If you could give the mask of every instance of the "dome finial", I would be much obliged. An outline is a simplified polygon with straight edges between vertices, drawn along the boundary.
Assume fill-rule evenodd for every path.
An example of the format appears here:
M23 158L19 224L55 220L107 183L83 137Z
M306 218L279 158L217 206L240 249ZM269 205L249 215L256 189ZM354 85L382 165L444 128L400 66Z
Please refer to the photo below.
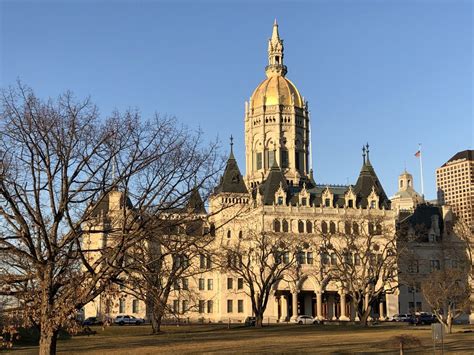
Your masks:
M275 18L272 31L272 35L268 42L268 64L266 70L267 77L278 76L285 76L287 71L286 67L283 63L284 51L283 42L280 38L278 30L278 24Z
M363 155L362 153L363 159L363 165L365 165L366 161L366 149L364 145L363 145L362 149Z
M367 164L370 164L369 153L369 145L367 141L365 148L366 146L367 160Z

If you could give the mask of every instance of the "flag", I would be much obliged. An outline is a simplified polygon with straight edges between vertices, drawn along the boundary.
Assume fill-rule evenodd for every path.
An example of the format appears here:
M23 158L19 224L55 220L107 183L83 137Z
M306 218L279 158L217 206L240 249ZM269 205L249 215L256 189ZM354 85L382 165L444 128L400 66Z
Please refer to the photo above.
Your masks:
M419 158L421 155L421 150L419 150L415 153L415 157Z

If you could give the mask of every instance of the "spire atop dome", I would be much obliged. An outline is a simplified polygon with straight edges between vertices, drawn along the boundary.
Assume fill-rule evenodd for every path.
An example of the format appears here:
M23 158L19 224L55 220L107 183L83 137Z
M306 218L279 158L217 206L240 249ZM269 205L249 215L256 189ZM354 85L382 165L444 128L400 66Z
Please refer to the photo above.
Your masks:
M229 159L236 159L234 158L233 149L233 139L234 139L232 135L230 137L230 154Z
M283 40L281 40L279 35L278 26L276 19L275 20L272 31L272 35L268 43L268 64L265 69L267 77L280 76L285 76L287 72L287 69L285 65L283 65L284 49L283 44Z

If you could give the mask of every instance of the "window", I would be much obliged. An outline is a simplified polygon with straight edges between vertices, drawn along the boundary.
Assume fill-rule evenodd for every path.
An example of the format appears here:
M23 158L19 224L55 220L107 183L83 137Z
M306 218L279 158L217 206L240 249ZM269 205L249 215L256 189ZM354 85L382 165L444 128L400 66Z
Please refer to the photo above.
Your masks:
M288 232L289 230L289 225L287 221L285 220L284 219L282 224L283 226L283 232Z
M239 231L238 238L241 239L243 238L243 232L241 231Z
M440 270L440 261L438 260L430 260L430 272L437 271L435 270Z
M281 151L281 168L287 168L289 167L288 156L288 151L283 149Z
M206 256L204 254L200 254L200 268L205 268L206 266Z
M211 236L215 236L216 229L214 224L213 222L210 226L210 234Z
M125 299L123 298L122 297L119 301L119 313L124 313L125 311Z
M321 262L324 266L325 265L329 264L329 257L327 253L321 253L320 258L321 256Z
M198 312L200 313L204 313L205 311L205 301L203 300L199 300L198 307Z
M376 201L375 200L371 200L370 203L370 207L371 209L375 209L376 207Z
M206 268L209 269L212 267L212 262L211 257L209 254L206 259Z
M300 170L300 157L299 152L295 152L295 165L296 169Z
M353 200L351 199L349 200L348 201L348 206L349 208L353 208L354 206Z
M132 312L134 313L138 313L139 311L139 301L138 299L134 299L132 302Z
M368 229L369 235L373 235L375 234L375 230L373 222L369 222L368 225Z
M312 227L312 223L311 221L307 221L306 224L306 232L308 233L312 233L313 231Z
M233 289L233 279L231 278L227 278L227 289L229 290Z
M351 233L351 226L350 222L347 222L347 220L344 224L345 233L346 235L350 235Z
M354 253L354 264L357 266L361 264L361 262L360 255L356 253L355 255Z
M209 290L213 290L213 279L208 279L207 282L207 289Z
M267 163L269 168L273 166L275 159L275 151L271 150L267 151Z
M207 313L213 313L213 302L212 300L208 300L207 303Z
M418 260L411 260L408 266L408 272L411 273L418 273L419 271L419 264Z
M179 313L179 300L173 300L173 312L175 313Z
M238 300L238 313L244 313L244 301L242 300Z
M307 260L307 264L313 264L313 252L307 252L306 257Z
M173 281L173 289L176 290L180 290L179 280L177 279Z
M227 232L227 238L230 239L231 237L231 232L229 229Z
M262 157L262 153L260 152L258 153L256 153L256 170L261 170L263 166Z
M244 281L243 283L243 278L238 278L238 282L237 287L239 289L243 289L243 287Z
M205 288L205 279L203 278L199 278L199 290L204 290Z
M305 264L305 253L300 251L300 252L297 253L297 260L298 264Z
M283 197L279 196L277 200L277 204L279 205L283 205Z
M273 227L275 228L273 228L275 232L279 232L281 231L281 227L280 222L279 220L274 220Z
M336 227L335 223L331 221L330 224L330 233L334 233L332 234L336 233Z
M331 203L330 204L330 199L328 198L326 199L325 200L325 207L330 207Z
M323 221L322 222L321 226L322 232L323 234L327 234L328 230L328 227L327 222Z
M298 221L298 232L300 233L304 233L304 225L303 221L299 220L301 221Z
M227 300L227 313L232 313L233 311L233 300Z
M290 260L289 252L284 252L283 255L283 262L286 264L288 264Z
M182 313L184 313L188 311L188 302L187 300L183 300L182 303Z
M332 255L331 253L331 265L337 265L337 255L333 253Z
M355 222L354 221L352 226L353 234L355 235L359 235L359 225Z
M187 278L183 278L182 281L182 289L185 290L189 290L189 283Z
M301 203L302 206L306 206L307 204L307 198L302 198Z

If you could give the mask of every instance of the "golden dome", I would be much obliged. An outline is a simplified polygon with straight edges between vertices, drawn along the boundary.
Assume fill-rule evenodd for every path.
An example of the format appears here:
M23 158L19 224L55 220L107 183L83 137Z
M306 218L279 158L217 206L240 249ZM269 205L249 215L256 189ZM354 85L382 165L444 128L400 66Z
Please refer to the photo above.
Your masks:
M251 96L251 107L254 108L262 106L277 105L295 106L301 108L305 107L303 99L295 85L289 80L283 76L276 75L269 77L260 83Z

